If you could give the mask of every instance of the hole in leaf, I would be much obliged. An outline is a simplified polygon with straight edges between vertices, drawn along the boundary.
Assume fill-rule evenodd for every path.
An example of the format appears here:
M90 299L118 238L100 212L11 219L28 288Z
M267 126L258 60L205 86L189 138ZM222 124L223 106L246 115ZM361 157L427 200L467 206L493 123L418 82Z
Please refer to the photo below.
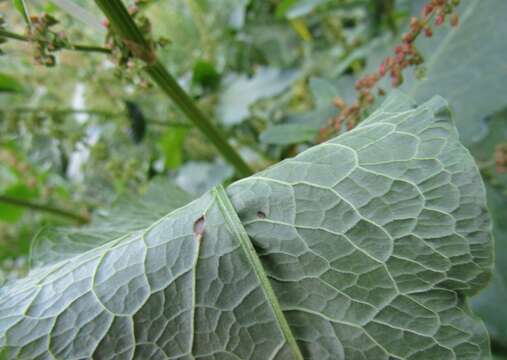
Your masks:
M193 228L193 232L197 240L201 240L202 236L203 236L204 230L205 221L204 216L202 216L194 222Z
M266 214L264 212L260 211L257 212L257 217L261 219L265 219L266 218Z

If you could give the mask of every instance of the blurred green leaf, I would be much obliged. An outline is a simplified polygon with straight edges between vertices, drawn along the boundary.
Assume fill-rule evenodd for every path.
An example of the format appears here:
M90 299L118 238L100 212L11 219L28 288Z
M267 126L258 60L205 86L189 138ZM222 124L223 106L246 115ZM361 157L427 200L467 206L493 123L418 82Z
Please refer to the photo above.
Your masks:
M194 161L188 161L179 168L175 181L181 188L190 193L196 195L200 195L209 190L216 185L222 183L227 179L233 176L234 173L231 167L221 161L218 160L214 162Z
M30 25L31 25L31 20L29 12L25 2L25 0L12 0L14 6L23 17L26 23Z
M492 281L487 288L471 299L471 304L474 312L484 320L491 337L497 342L507 347L507 312L503 309L499 312L499 304L507 304L507 194L490 186L488 188L488 206L493 218L495 243L495 251L496 255L495 264L495 270Z
M280 1L276 8L276 13L275 13L277 17L281 18L285 17L286 14L289 9L295 4L297 0L284 0Z
M0 202L0 221L11 223L16 223L22 217L26 210L26 208L18 206L7 204ZM30 188L23 184L17 184L5 190L1 195L9 196L17 199L24 200L29 200L34 198L37 196L38 192L35 188Z
M507 111L503 111L491 117L487 122L487 135L479 142L473 143L469 148L486 175L486 179L488 199L488 205L493 221L493 232L495 239L495 269L492 281L486 289L470 300L474 312L484 320L490 334L495 342L507 347L507 311L498 311L498 304L507 304L507 173L496 173L495 151L498 144L507 143Z
M313 77L309 80L309 86L315 106L313 110L297 113L289 114L285 119L285 123L279 124L269 125L265 131L261 133L260 139L263 143L282 145L294 144L300 142L313 142L317 138L320 128L325 127L329 120L338 115L338 109L333 104L334 99L338 96L342 97L346 101L350 102L354 95L353 88L353 83L351 77L344 77L337 80Z
M205 88L214 89L219 85L220 81L220 74L216 71L214 66L210 63L206 61L198 60L194 66L192 76L192 82L200 85Z
M319 107L332 105L335 98L339 96L338 91L335 85L331 81L321 78L316 78L314 77L310 79L309 84L316 106Z
M71 16L75 19L92 28L93 28L94 32L102 33L106 33L106 29L101 23L100 18L89 11L83 7L88 1L80 2L81 1L63 0L51 0L51 4L52 3Z
M183 144L186 137L190 129L184 128L169 128L160 139L158 143L161 150L164 156L164 165L166 169L174 169L178 168L181 164L183 159Z
M237 0L233 1L232 10L229 17L229 26L236 30L240 30L244 26L246 17L247 7L251 0Z
M290 19L303 16L308 14L314 10L317 7L330 1L328 0L283 0L277 7L276 12L276 16L280 17L284 16Z
M485 128L483 137L481 141L475 142L468 146L468 147L476 159L477 160L482 163L490 162L494 159L495 149L498 144L507 142L507 109L504 110L489 117L482 122L481 126ZM490 167L494 171L494 160Z
M421 38L417 45L424 57L428 76L422 80L413 79L407 83L406 90L420 102L424 101L438 93L449 101L463 142L468 145L484 136L485 132L481 119L502 109L507 105L507 94L505 87L507 80L507 22L505 18L507 11L507 0L490 0L488 1L466 1L459 6L460 14L460 25L456 28L446 27L434 32L434 37L430 39Z
M0 73L0 93L4 92L13 93L17 93L22 92L23 88L21 84L12 76L2 73Z
M301 60L301 53L302 39L294 30L286 24L274 23L262 23L258 24L254 23L247 26L245 30L248 33L251 44L246 44L250 47L261 52L263 56L263 62L267 62L271 67L278 68L286 68L296 66Z
M260 135L260 140L264 143L270 144L285 145L297 143L314 141L318 132L318 131L315 127L302 124L282 124L269 127Z
M231 125L238 124L249 116L249 107L258 100L276 95L288 88L298 77L298 72L294 70L283 70L271 68L261 67L256 72L254 76L250 78L244 75L232 75L226 80L227 84L226 88L221 96L217 112L217 116L227 125Z

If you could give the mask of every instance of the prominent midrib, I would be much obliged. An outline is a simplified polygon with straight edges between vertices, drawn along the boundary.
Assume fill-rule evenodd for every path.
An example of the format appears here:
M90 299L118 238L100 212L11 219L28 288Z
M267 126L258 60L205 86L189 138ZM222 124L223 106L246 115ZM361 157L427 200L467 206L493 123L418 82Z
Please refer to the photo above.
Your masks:
M303 360L303 357L290 327L284 315L280 305L260 260L251 242L249 237L240 220L223 186L219 185L213 189L213 194L217 201L220 210L225 220L230 227L234 235L239 241L241 246L257 277L274 314L280 329L295 359L299 360Z

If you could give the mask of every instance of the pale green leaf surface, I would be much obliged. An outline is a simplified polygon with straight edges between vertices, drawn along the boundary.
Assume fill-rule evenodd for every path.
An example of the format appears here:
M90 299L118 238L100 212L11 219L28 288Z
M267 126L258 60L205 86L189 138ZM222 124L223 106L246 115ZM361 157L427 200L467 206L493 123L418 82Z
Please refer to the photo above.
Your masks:
M465 298L483 287L491 272L492 246L483 183L470 155L459 142L444 101L438 97L416 109L401 95L390 100L356 129L253 176L234 183L224 192L220 188L165 216L143 230L135 231L45 268L3 290L0 299L0 339L10 358L37 359L63 358L68 359L300 359L299 351L305 359L490 359L488 337L482 324L469 313Z

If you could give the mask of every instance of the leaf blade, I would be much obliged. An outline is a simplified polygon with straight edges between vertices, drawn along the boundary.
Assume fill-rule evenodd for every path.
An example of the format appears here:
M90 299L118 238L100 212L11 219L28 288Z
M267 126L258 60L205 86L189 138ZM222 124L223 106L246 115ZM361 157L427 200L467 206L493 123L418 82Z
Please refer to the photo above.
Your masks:
M13 0L13 4L16 9L23 17L27 25L31 26L31 20L27 5L26 6L25 0Z
M303 357L281 308L277 298L272 288L263 266L238 216L234 207L230 201L226 192L220 184L212 191L217 200L219 207L226 222L231 228L235 236L239 241L243 250L256 274L257 277L275 315L278 325L281 329L286 341L289 345L294 359L302 360Z
M483 325L473 317L466 304L466 297L482 289L492 270L492 247L489 218L486 211L484 188L470 154L460 144L444 100L438 97L415 109L409 99L399 96L389 99L378 111L354 130L255 175L232 184L221 198L230 199L234 210L209 193L140 230L136 230L83 253L44 268L0 291L0 338L10 357L35 358L50 351L58 358L95 357L114 358L141 352L156 357L202 358L214 353L218 358L289 359L291 347L262 284L240 242L243 227L250 238L292 334L306 359L462 358L485 359L490 357L488 337Z

